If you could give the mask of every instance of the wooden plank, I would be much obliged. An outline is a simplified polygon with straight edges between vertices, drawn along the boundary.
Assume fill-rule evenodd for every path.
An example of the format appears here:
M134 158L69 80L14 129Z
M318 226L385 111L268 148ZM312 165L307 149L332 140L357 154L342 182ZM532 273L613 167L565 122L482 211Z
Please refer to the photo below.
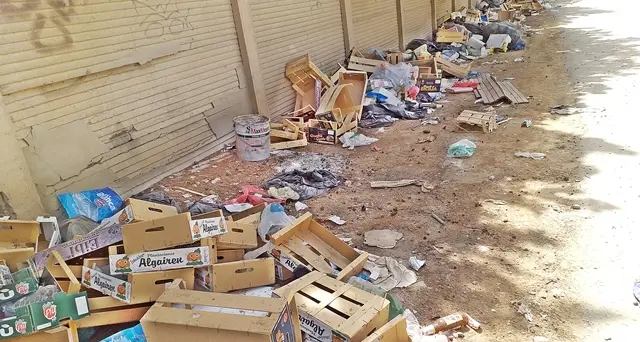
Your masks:
M499 83L500 88L502 89L505 95L509 100L510 102L514 104L529 103L528 98L523 94L510 82L505 81Z
M352 6L351 0L340 0L341 12L342 21L343 25L343 34L345 49L345 55L349 55L350 52L354 45L353 41L355 38L353 28Z
M308 231L303 231L296 234L297 237L306 242L312 247L317 250L320 254L329 260L334 263L341 269L348 267L350 261L317 236L313 234Z
M268 115L269 112L265 90L265 86L263 81L257 44L252 19L250 6L247 0L231 0L236 28L238 32L238 39L243 60L245 67L245 73L248 77L248 81L252 90L252 99L254 107L258 114L264 115Z
M304 245L302 240L296 236L292 236L284 245L305 260L307 264L320 271L324 273L331 274L333 273L333 269L331 267L323 257L317 254Z
M404 14L404 5L403 7L404 0L396 0L396 7L397 17L398 29L399 47L399 51L402 51L401 52L405 50L404 46L405 28L405 24L403 16Z
M358 57L352 55L349 59L348 69L368 72L369 73L374 73L377 69L384 61Z

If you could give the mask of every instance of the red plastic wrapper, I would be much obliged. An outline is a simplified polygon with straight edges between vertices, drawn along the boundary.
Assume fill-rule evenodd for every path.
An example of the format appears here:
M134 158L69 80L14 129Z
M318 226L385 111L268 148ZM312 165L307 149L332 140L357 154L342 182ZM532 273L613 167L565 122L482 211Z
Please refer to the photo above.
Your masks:
M234 204L249 203L255 206L264 203L284 203L285 200L271 197L266 191L259 187L250 185L242 187L242 194L234 199L224 202L224 204Z
M479 81L475 80L467 80L463 81L459 81L454 83L453 87L458 88L467 88L469 87L474 89L478 87L479 83Z

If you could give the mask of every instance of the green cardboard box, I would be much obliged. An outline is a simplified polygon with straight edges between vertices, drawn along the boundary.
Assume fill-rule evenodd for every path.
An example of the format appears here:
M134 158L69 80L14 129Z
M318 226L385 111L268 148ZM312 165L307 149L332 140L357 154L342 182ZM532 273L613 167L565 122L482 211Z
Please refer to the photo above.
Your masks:
M17 271L12 274L13 284L11 284L0 287L0 305L4 304L8 302L13 302L23 297L36 291L38 287L38 281L31 268L24 268Z
M5 319L0 322L0 340L28 334L52 328L58 326L61 320L68 319L76 320L90 315L87 294L83 292L75 294L67 294L63 292L58 292L52 301L40 302L16 309L16 316Z

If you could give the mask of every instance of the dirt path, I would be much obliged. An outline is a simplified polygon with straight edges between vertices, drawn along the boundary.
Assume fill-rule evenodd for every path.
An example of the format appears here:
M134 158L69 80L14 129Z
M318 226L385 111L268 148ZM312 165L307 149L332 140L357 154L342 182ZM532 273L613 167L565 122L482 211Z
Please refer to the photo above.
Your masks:
M483 110L486 106L474 104L473 95L449 95L450 104L435 114L444 120L441 125L415 128L416 122L399 122L381 134L371 129L364 134L379 138L380 153L364 147L349 152L338 147L313 145L305 150L343 155L349 162L344 174L349 184L325 196L309 201L310 209L317 217L340 216L348 223L331 230L352 236L357 247L378 255L389 255L406 262L412 254L427 260L416 285L393 292L427 324L432 318L458 311L466 311L485 325L483 334L468 333L465 340L483 342L531 341L534 336L545 336L551 341L587 341L587 335L602 342L601 330L608 319L622 318L624 309L607 307L602 298L587 301L585 294L593 298L613 296L621 307L631 306L629 279L633 272L618 277L623 268L606 268L623 255L611 250L617 243L629 246L630 226L610 216L620 207L616 194L632 182L634 172L614 166L619 160L636 154L624 149L628 142L610 143L600 135L616 136L618 126L585 137L586 132L614 119L603 115L561 117L545 114L551 105L576 102L576 87L584 83L583 76L607 72L612 65L600 60L608 54L602 46L589 43L593 37L582 30L558 27L574 20L575 7L528 18L527 25L545 28L544 34L531 36L526 51L497 55L481 61L506 60L505 64L483 65L476 69L494 73L498 78L515 77L514 83L524 94L532 96L531 104L496 108L498 112L514 118L491 134L454 132L453 120L462 109ZM258 184L273 173L274 161L247 165L228 155L197 172L185 171L162 182L163 187L179 186L229 199L245 184ZM366 247L362 235L369 229L396 229L405 235L396 248L388 250ZM375 190L369 189L369 180L423 179L436 187L431 193L422 193L419 187ZM448 145L464 138L472 139L479 146L476 154L469 159L453 160L445 158ZM514 309L514 300L524 302L534 315L531 323ZM517 159L513 154L520 151L547 153L545 160ZM583 49L590 46L596 54L585 64L584 53L568 54L557 51ZM627 186L625 200L637 200L637 191ZM435 142L418 144L428 134L436 134ZM533 128L521 128L523 119L533 120ZM432 212L447 221L442 226L431 217ZM488 204L487 199L503 200L507 205ZM603 276L620 280L609 287ZM638 168L637 156L624 162ZM616 182L616 188L597 186L610 181ZM607 164L607 174L598 175L601 164ZM515 63L512 59L525 56L525 63ZM594 85L581 91L598 91ZM637 322L620 322L623 328ZM620 63L638 65L630 59ZM602 240L614 236L616 241ZM593 160L592 152L600 156Z

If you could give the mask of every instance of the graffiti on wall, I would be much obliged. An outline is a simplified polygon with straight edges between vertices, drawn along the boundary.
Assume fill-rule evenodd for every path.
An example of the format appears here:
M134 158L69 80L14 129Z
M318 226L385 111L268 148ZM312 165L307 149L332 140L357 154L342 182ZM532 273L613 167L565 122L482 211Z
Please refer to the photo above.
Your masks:
M140 24L140 26L144 31L146 37L151 38L161 37L167 34L177 35L187 30L193 30L193 26L188 22L189 10L180 10L177 5L177 0L160 0L154 1L132 0L137 13L141 16L141 11L146 9L145 13L150 10L153 13L148 14Z
M19 3L15 3L10 0L0 0L0 12L4 15L10 17L17 17L23 19L33 19L32 28L30 32L31 42L38 52L47 53L66 48L72 45L73 41L71 34L65 25L71 22L70 16L74 13L74 7L73 0L45 0L52 10L54 11L46 14L42 12L38 13L33 13L33 11L39 9L42 4L42 0L29 0ZM41 35L43 29L47 26L47 22L50 22L61 34L60 38L48 43L43 42Z

